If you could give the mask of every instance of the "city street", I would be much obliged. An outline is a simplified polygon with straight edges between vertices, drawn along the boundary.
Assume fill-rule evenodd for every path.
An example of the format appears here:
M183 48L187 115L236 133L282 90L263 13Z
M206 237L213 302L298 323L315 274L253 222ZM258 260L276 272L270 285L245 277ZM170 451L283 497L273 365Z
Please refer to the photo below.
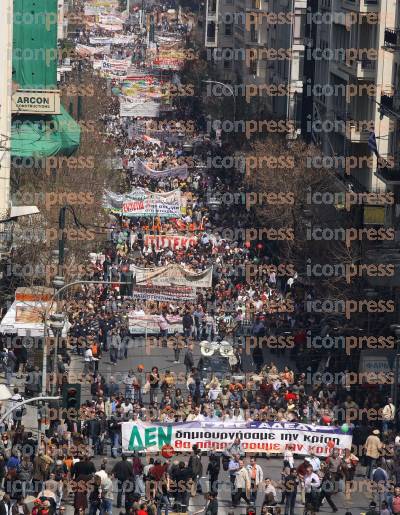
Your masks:
M399 2L368 0L338 2L245 0L0 0L0 515L176 515L173 510L188 509L179 515L306 515L334 512L343 515L400 515L400 339L399 158L400 154L398 89L400 64Z
M143 364L146 371L156 364L161 371L169 370L176 374L185 373L185 368L182 363L183 355L182 351L179 365L174 362L174 349L159 348L152 350L150 354L146 353L144 337L133 338L134 343L128 352L128 359L119 360L114 367L106 356L101 360L99 372L106 377L116 377L121 384L120 378L123 378L129 369L136 369L139 364ZM337 515L343 515L350 510L354 515L366 511L368 503L367 487L360 491L361 487L353 494L351 501L346 501L343 493L339 493L333 497L339 510ZM224 515L232 511L237 515L246 515L246 504L242 501L241 507L233 509L231 505L231 495L229 475L221 469L218 491L219 514ZM262 467L265 478L270 478L278 484L281 480L282 458L278 457L265 458L260 456L257 461ZM264 363L274 362L280 367L289 361L284 356L273 354L269 350L264 349ZM190 500L189 514L199 510L205 505L204 496L198 495ZM251 355L243 354L243 368L245 373L251 374L254 370L254 363ZM256 503L257 515L261 512L262 496L259 492ZM332 511L326 501L320 509L320 513L331 513ZM209 491L208 479L204 474L201 483L204 487L204 492ZM175 454L174 459L181 459L188 461L189 453ZM302 513L303 507L298 496L296 507L296 513ZM87 400L91 399L89 389L85 387L82 399ZM203 469L205 472L208 462L207 456L202 457ZM107 461L111 467L119 460L107 457ZM365 479L361 474L365 468L360 466L360 475L357 479L361 483ZM198 360L200 356L199 346L195 345L195 354ZM281 498L281 491L277 487L278 502ZM301 463L302 459L295 459L296 467ZM102 458L97 456L96 463L101 464Z

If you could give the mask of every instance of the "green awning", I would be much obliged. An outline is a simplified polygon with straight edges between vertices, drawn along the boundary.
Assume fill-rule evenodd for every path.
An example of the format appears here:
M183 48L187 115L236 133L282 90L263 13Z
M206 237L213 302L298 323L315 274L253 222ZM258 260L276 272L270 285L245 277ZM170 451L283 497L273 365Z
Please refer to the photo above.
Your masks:
M72 154L77 148L80 142L81 128L61 105L61 114L49 116L27 115L21 115L13 118L12 125L11 152L13 157L48 157L60 154L68 156Z

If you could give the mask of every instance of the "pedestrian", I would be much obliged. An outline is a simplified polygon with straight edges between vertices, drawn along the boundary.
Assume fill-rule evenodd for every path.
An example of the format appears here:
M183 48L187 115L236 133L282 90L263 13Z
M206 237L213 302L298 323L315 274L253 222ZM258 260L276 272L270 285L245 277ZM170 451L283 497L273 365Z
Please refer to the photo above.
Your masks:
M397 486L394 488L394 492L389 504L391 512L395 515L396 515L400 514L400 487Z
M120 461L115 464L112 470L112 473L117 480L117 508L121 508L122 504L122 499L125 491L129 488L131 488L135 481L134 473L132 464L127 460L127 456L123 454Z
M16 503L12 506L11 511L11 515L29 515L30 511L25 501L24 500L24 496L20 494L17 498Z
M116 365L119 356L121 345L121 339L117 329L113 328L110 333L111 336L110 341L110 361L112 365Z
M179 363L180 354L181 350L181 343L178 337L179 335L177 332L174 337L173 347L174 353L174 363L177 364Z
M294 512L299 482L297 475L297 472L295 468L291 468L289 474L285 478L283 485L283 489L285 501L285 515L294 515Z
M247 470L249 474L251 483L250 490L250 501L254 503L256 502L258 490L260 486L263 482L263 471L261 467L256 462L256 457L251 457L248 465L247 466Z
M353 483L356 470L359 461L358 457L353 454L350 449L345 449L345 454L342 460L342 463L340 469L343 475L345 482L345 496L347 500L351 500L351 493L353 489Z
M95 474L93 488L89 495L89 515L97 515L97 512L101 511L102 492L101 489L101 477Z
M150 374L149 375L149 379L150 389L149 387L150 395L150 404L154 406L157 405L158 399L158 394L160 383L160 376L158 367L153 367Z
M332 495L336 492L336 482L333 476L332 472L327 469L323 477L321 484L321 491L318 505L318 509L325 498L331 507L333 512L337 512L338 510L335 504L332 499Z
M101 498L101 502L100 515L112 515L112 506L114 497L113 494L113 484L111 478L108 477L101 481L101 487L102 491Z
M305 505L315 512L319 504L320 493L319 489L321 484L320 478L318 476L313 470L312 466L308 464L305 474L304 479L305 501Z
M218 492L218 479L220 471L221 463L221 459L219 454L213 449L209 456L209 462L207 468L207 473L209 476L210 492Z
M188 465L189 470L191 470L193 483L192 482L191 494L193 498L197 493L198 487L200 487L199 480L202 476L203 466L201 460L201 451L195 444L192 448L193 453L190 457Z
M193 317L188 309L185 313L182 318L183 330L184 336L189 339L192 335L192 330L194 323Z
M243 499L249 506L250 502L248 496L250 493L250 488L251 484L249 475L247 470L244 465L244 462L241 458L239 461L239 467L235 475L235 490L234 499L232 504L233 508L239 506L240 500Z
M189 374L192 370L195 364L194 362L193 351L193 345L189 344L186 349L184 357L184 364L186 368L186 375L188 376Z
M396 413L396 409L394 405L391 397L390 396L387 400L387 404L383 407L382 412L382 431L385 435L388 431L389 430L393 429L395 421Z
M364 445L365 453L367 460L367 467L366 474L367 478L372 479L372 472L376 465L376 462L380 456L383 449L384 445L380 439L380 432L378 429L374 429L367 439Z
M263 505L274 506L277 504L277 491L270 478L266 478L264 484L264 496Z

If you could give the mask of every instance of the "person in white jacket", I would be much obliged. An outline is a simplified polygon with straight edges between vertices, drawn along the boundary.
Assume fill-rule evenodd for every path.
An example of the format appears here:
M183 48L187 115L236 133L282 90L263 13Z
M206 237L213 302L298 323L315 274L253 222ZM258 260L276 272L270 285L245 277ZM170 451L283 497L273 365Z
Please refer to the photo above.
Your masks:
M317 496L316 492L319 488L321 484L320 478L313 470L312 465L309 465L306 470L306 473L304 477L305 500L306 506L310 503L313 507L315 504L315 500Z
M250 479L250 501L255 503L257 496L258 489L263 480L263 471L260 465L256 464L256 458L251 456L250 463L246 466Z
M383 408L382 411L382 432L385 433L394 426L395 416L396 410L392 400L392 398L388 398L387 403Z

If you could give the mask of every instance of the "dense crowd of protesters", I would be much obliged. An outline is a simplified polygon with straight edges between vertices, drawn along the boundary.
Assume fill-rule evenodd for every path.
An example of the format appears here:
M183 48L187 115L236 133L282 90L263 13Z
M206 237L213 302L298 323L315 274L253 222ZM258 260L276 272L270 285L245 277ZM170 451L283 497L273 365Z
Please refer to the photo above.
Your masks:
M346 386L307 381L306 370L290 365L292 359L307 350L307 333L317 321L304 313L304 301L313 289L301 285L294 269L280 275L273 246L249 241L246 230L253 222L244 202L234 207L210 201L241 190L240 178L203 172L200 159L191 157L182 138L175 142L147 140L135 133L129 137L130 125L115 113L102 117L104 133L115 140L124 163L124 173L131 188L142 187L157 193L180 189L187 201L183 218L130 218L110 213L110 240L102 255L96 255L88 267L85 279L109 280L112 286L81 285L67 305L70 328L67 342L61 343L57 356L51 356L49 384L55 383L59 393L69 380L72 357L81 369L80 382L89 387L91 398L83 403L76 417L48 419L40 440L22 425L23 407L7 417L3 423L0 444L0 485L6 492L0 504L0 514L51 515L64 511L71 502L77 515L111 514L114 506L130 515L146 515L188 511L191 497L208 490L206 506L196 513L218 515L218 494L226 486L222 476L229 476L229 493L233 509L243 502L261 506L261 513L293 515L300 505L317 512L325 500L334 512L338 511L334 497L340 490L349 502L361 479L372 488L369 515L379 512L385 515L400 513L400 438L396 436L397 410L388 394L375 388L350 393ZM334 447L327 457L308 456L296 467L294 449L284 451L280 482L265 476L261 461L272 456L247 454L238 438L228 444L225 452L209 451L205 458L195 445L190 454L166 458L161 456L123 455L121 445L121 422L138 420L168 423L191 421L238 423L261 421L300 422L317 425L347 425L353 432L353 448L340 453ZM213 288L198 289L196 302L167 302L134 300L116 285L130 265L156 267L175 263L197 273L213 266ZM155 365L149 370L137 362L124 374L103 375L100 364L107 359L113 365L128 358L130 348L138 343L130 333L129 314L157 315L161 345L168 346L169 317L178 317L183 328L172 347L174 361L186 365L184 375ZM9 386L20 373L26 380L25 392L14 386L12 401L16 406L27 394L34 396L41 391L41 373L37 367L28 367L28 351L20 341L8 349L4 345L0 359ZM204 381L195 362L195 347L202 341L227 340L233 344L234 355L229 376L219 378L213 374ZM145 235L195 235L197 243L186 248L158 248L155 244L145 245ZM142 160L152 170L166 170L187 163L188 176L156 179L135 175L134 159ZM264 338L285 338L285 345L273 349L278 360L266 362L263 345L245 345L248 337L257 342ZM346 413L365 408L382 409L382 418L369 425L366 415L354 422ZM243 371L243 355L250 351L255 368L250 374ZM77 41L88 45L90 35L103 36L103 31L83 31ZM120 58L129 55L130 45L117 51ZM159 28L170 32L174 28L164 19ZM280 368L275 364L283 354L288 365ZM27 505L27 495L36 496L32 508Z

